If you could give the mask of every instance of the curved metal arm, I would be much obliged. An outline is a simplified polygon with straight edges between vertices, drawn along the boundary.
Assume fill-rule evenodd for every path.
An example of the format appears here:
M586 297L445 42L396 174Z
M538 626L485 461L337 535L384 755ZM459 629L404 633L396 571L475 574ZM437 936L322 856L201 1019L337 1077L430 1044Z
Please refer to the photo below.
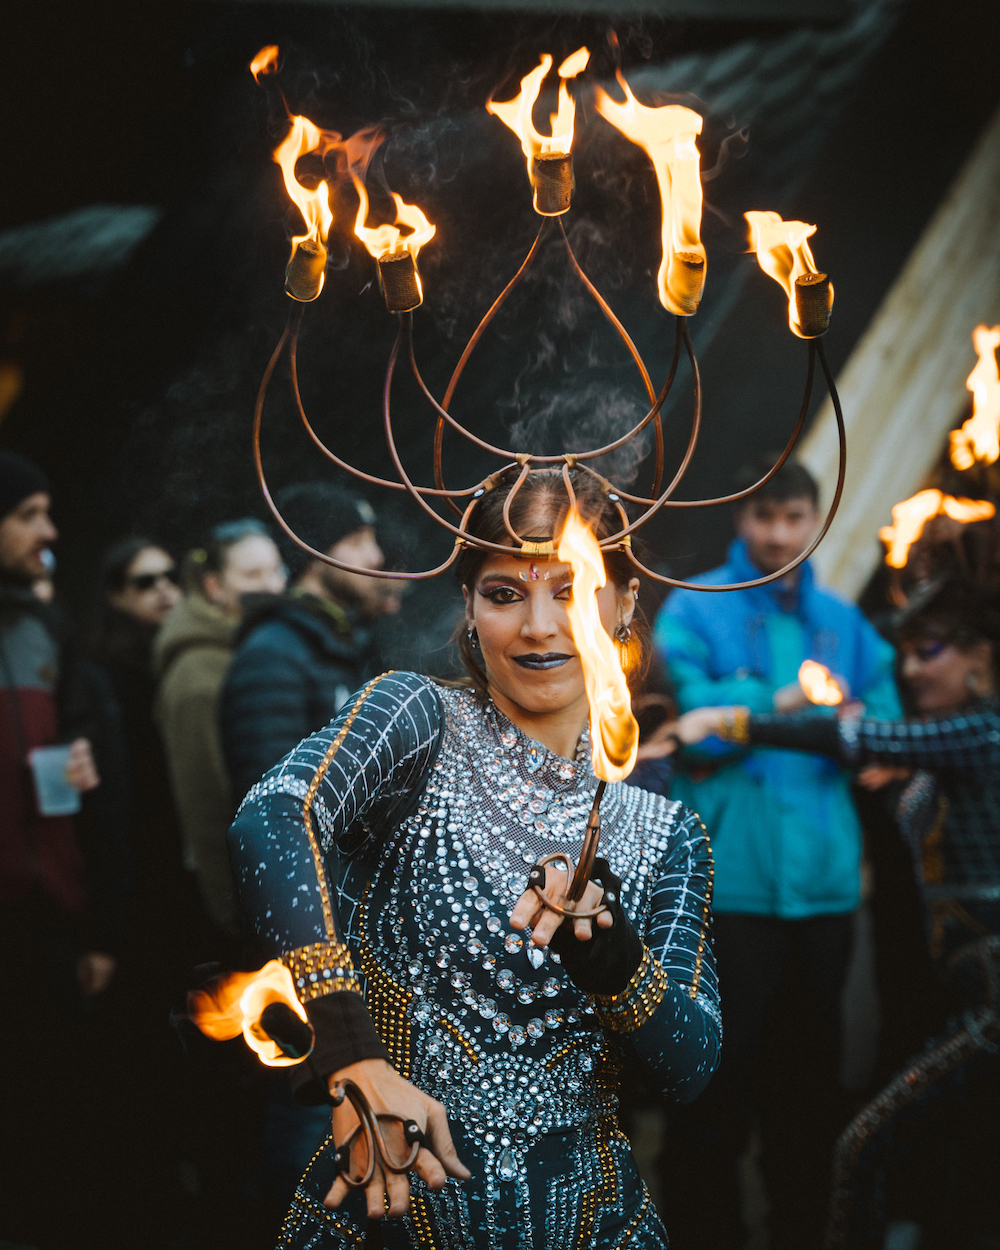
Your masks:
M272 499L264 473L260 443L260 434L264 402L270 381L297 318L301 318L301 312L294 308L290 313L284 330L264 372L256 400L253 427L253 457L259 485L265 501L272 515L285 534L299 547L314 558L342 570L385 580L402 580L406 581L428 579L446 571L460 555L460 547L456 545L446 560L434 569L415 573L366 568L339 561L325 553L314 548L299 537L286 522ZM474 498L467 508L462 520L462 527L467 526L476 502ZM415 495L415 488L410 484L407 488ZM463 538L463 530L454 530Z
M839 397L820 339L812 339L809 344L815 346L828 387L833 405L838 428L839 448L839 461L838 480L833 500L823 525L816 537L802 553L787 565L773 573L746 582L721 584L708 584L683 581L658 574L649 569L636 558L629 544L623 547L632 563L640 572L658 582L677 588L713 593L755 588L781 579L798 567L814 552L828 531L836 514L842 495L846 470L846 431Z

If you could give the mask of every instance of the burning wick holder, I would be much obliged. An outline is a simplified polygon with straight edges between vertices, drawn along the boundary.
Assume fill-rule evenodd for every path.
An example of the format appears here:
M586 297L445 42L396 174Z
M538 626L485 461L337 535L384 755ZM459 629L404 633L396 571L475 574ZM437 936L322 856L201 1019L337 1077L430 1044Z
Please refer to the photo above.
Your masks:
M532 183L534 190L534 207L536 212L543 216L559 216L569 210L575 183L571 154L552 153L535 156L532 167Z
M306 303L314 301L322 291L328 256L327 248L317 240L305 239L296 248L286 269L285 278L285 291L293 299L299 302Z
M796 280L794 289L797 322L804 337L815 338L825 334L831 322L832 298L831 285L828 275L824 273L801 274Z
M549 854L536 863L529 874L529 888L533 889L545 909L564 917L591 919L608 910L603 901L596 909L580 910L579 906L591 877L599 843L601 827L600 816L600 805L608 782L601 779L598 785L585 831L579 860L575 870L567 854L560 852ZM562 905L552 902L544 894L546 866L556 863L561 864L567 873L572 876Z
M671 288L684 310L684 315L692 315L697 311L704 287L706 270L704 258L696 253L680 251L672 254L669 270L669 280Z
M387 252L378 259L378 271L387 308L390 312L404 313L412 311L422 303L422 295L414 259L410 253L404 249L396 252Z
M351 1104L359 1119L359 1127L336 1149L335 1160L337 1170L350 1188L363 1188L371 1181L377 1162L387 1171L402 1175L412 1170L421 1146L430 1149L429 1141L414 1121L393 1115L376 1115L362 1090L351 1079L343 1079L325 1097L331 1107L340 1107L346 1098ZM305 1063L316 1081L325 1089L325 1083L312 1064L311 1055L314 1044L313 1029L284 1002L277 1001L266 1005L259 1018L259 1026L288 1058ZM380 1119L399 1121L410 1151L403 1163L395 1163L381 1133ZM360 1135L364 1137L368 1154L368 1163L363 1177L358 1178L350 1176L350 1156L353 1145Z

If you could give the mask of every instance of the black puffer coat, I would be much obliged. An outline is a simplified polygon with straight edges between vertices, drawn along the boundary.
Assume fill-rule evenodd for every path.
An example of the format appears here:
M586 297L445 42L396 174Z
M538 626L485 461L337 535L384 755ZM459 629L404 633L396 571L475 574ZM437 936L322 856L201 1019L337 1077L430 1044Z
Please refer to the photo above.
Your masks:
M234 800L238 805L249 788L303 739L329 723L353 692L380 671L370 626L336 603L294 593L284 596L247 596L244 618L222 692L220 707L222 742Z

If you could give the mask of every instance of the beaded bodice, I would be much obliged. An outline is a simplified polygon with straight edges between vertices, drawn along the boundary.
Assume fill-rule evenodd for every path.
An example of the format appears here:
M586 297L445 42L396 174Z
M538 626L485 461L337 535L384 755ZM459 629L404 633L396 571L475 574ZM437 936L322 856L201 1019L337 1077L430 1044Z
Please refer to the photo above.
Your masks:
M343 933L363 977L366 1003L398 1069L472 1129L501 1175L520 1168L532 1140L551 1130L589 1123L615 1110L615 1049L599 1027L588 999L569 982L554 952L531 947L528 933L512 931L507 920L533 861L559 849L576 858L596 784L585 748L574 762L557 757L465 690L447 689L403 673L408 697L418 681L420 706L439 746L409 770L407 785L395 787L386 759L379 763L383 791L407 793L415 800L408 814L379 825L376 789L369 789L367 829L359 847L350 854L335 794L321 791L315 803ZM682 806L624 784L609 785L602 806L602 853L622 880L622 904L677 991L666 1027L683 1028L684 1021L718 1040L717 988L705 941L707 910L706 842L699 820ZM302 777L293 766L295 753L248 796L243 813L270 795L302 795ZM679 1089L694 1073L659 1073L661 1087ZM314 756L336 731L336 721L311 749ZM704 1044L704 1064L714 1063L716 1049Z

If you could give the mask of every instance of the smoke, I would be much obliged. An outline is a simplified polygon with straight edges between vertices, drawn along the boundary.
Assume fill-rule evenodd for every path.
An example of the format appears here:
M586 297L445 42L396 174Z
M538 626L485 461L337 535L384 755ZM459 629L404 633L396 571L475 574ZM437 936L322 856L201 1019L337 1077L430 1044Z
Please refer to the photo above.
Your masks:
M510 437L514 450L560 454L603 446L628 433L644 416L647 409L621 387L592 383L583 386L551 393L529 413L515 421L510 428ZM634 481L640 465L650 450L651 425L616 450L586 463L624 488Z

